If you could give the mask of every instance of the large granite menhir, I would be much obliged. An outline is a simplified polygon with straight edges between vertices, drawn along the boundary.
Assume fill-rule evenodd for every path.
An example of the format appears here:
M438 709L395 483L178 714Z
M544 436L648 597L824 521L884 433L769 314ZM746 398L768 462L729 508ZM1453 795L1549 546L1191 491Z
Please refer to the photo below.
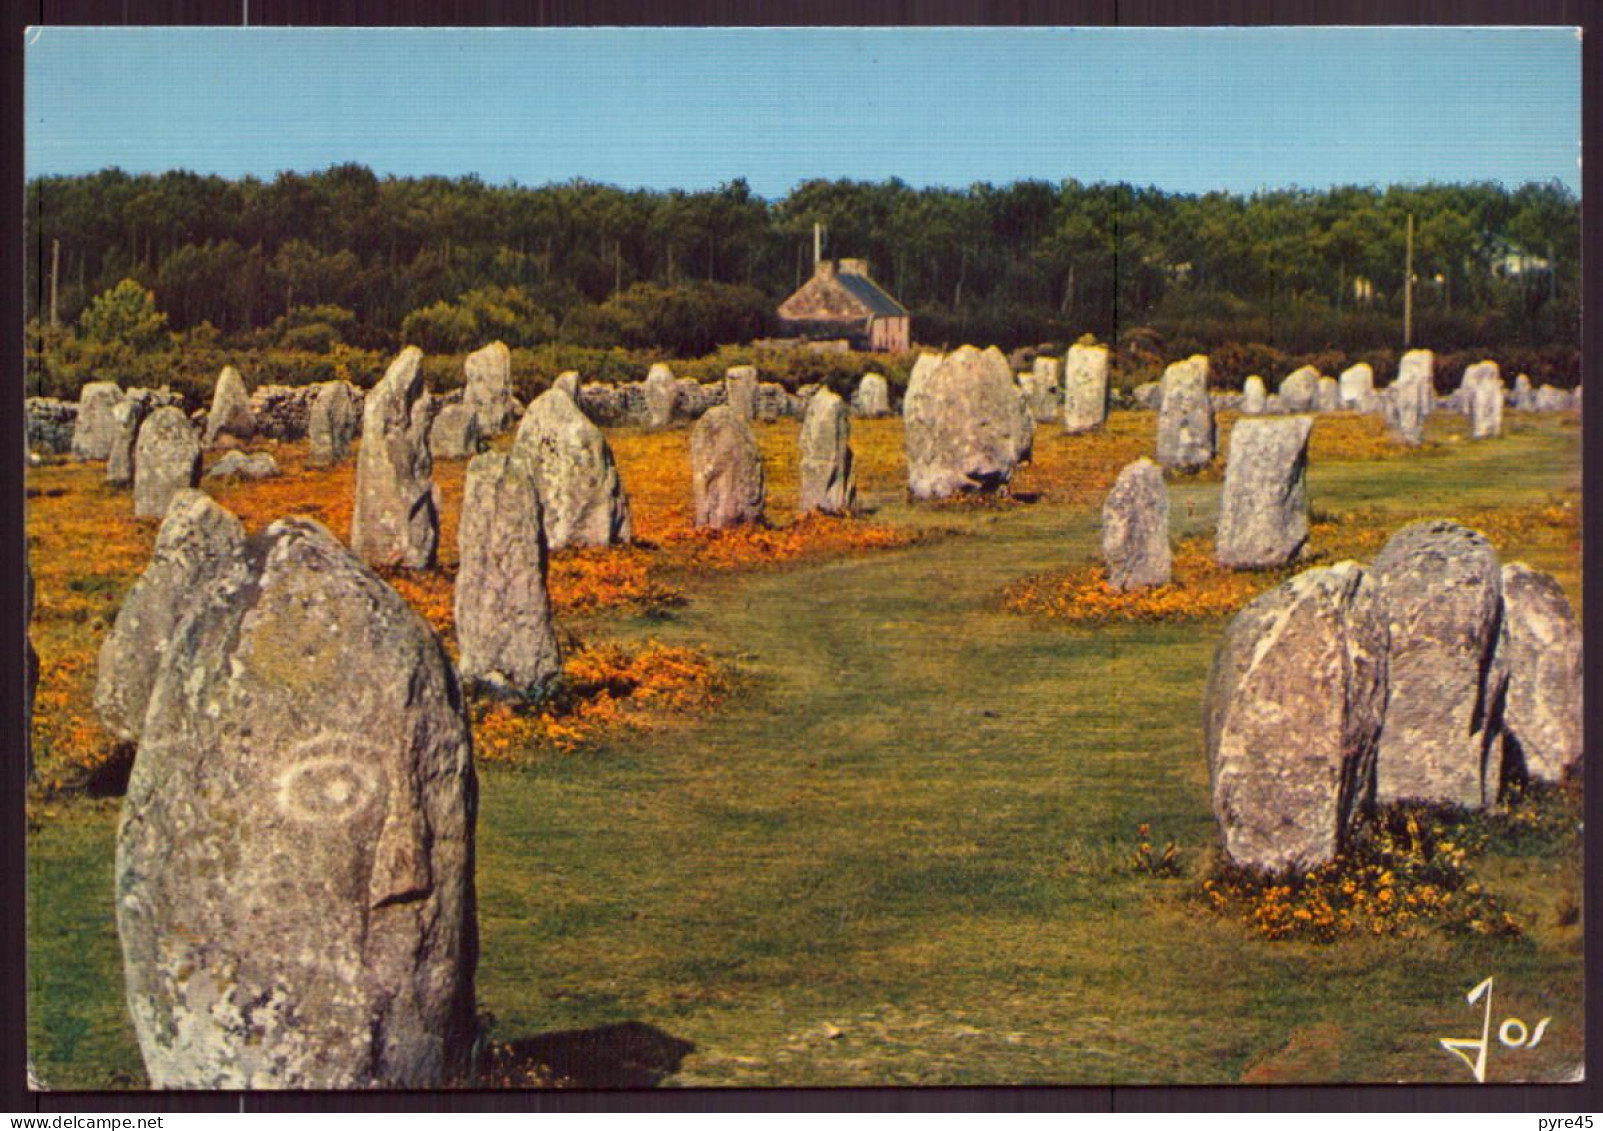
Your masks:
M1387 700L1388 630L1374 580L1355 562L1343 562L1333 567L1306 571L1252 602L1233 619L1218 650L1203 698L1213 808L1227 854L1235 864L1265 872L1305 871L1329 862L1346 843L1368 799Z
M474 973L478 950L473 872L476 789L469 726L453 665L433 630L398 594L313 521L279 519L246 544L244 577L229 574L195 596L158 663L118 830L115 905L128 1007L151 1084L156 1089L243 1089L438 1088L463 1079L475 1037Z
M736 408L726 404L713 407L703 414L692 429L690 446L695 524L700 527L723 529L749 523L761 523L765 517L765 476L762 458L750 423Z
M1216 540L1216 560L1227 568L1254 569L1277 567L1292 561L1306 545L1310 531L1306 476L1308 445L1314 421L1309 415L1239 419L1232 430Z
M1169 500L1161 469L1149 459L1141 458L1122 469L1103 506L1101 544L1110 586L1121 591L1168 585L1171 580L1172 558L1169 533Z
M363 408L362 444L358 455L355 502L351 524L351 546L361 560L374 567L430 568L435 564L439 537L439 497L432 480L433 463L428 441L433 415L432 400L425 391L421 349L409 346L396 357L378 384L367 394Z
M850 414L846 401L828 389L820 389L810 399L800 434L800 508L803 512L814 511L836 515L850 514L856 504L856 488L853 451L850 445L851 431Z
M1501 783L1499 731L1508 672L1495 658L1501 626L1501 574L1497 553L1485 536L1451 521L1437 519L1414 522L1395 533L1374 560L1372 569L1391 631L1390 698L1378 752L1377 801L1417 800L1478 807L1495 802Z
M1194 355L1187 359L1167 366L1161 384L1156 452L1158 462L1165 470L1196 471L1207 465L1216 455L1217 437L1213 406L1208 392L1209 360L1205 355Z
M554 386L531 402L518 429L513 452L533 469L541 500L548 548L554 551L571 546L602 546L630 542L632 535L631 509L609 446L601 430L587 418L563 386Z
M912 371L903 404L904 438L911 497L917 500L941 499L961 494L998 491L1009 483L1019 463L1030 456L1036 426L1004 355L995 346L983 351L967 345L944 357L921 356Z

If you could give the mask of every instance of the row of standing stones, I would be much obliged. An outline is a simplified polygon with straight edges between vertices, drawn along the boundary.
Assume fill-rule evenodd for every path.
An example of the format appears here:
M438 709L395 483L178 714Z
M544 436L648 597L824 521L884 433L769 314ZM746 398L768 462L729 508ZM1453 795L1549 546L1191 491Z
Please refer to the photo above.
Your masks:
M437 635L371 567L432 565L439 535L430 434L439 416L423 386L419 351L405 350L366 397L340 382L317 388L307 408L312 463L346 457L360 412L362 432L350 550L309 519L281 519L254 537L196 486L195 471L165 473L158 482L168 495L151 564L130 592L103 647L95 703L108 729L139 747L117 837L117 907L129 1005L151 1081L157 1087L429 1087L462 1078L473 1039L473 978L477 954L473 853L476 788L463 687L520 696L543 691L560 668L544 584L548 546L627 541L629 509L603 436L574 399L577 375L567 375L525 410L511 453L479 453L467 468L455 602L460 665L452 665ZM1035 414L999 351L968 348L919 360L904 403L911 495L920 499L1002 486L1031 449ZM749 423L759 393L755 372L730 372L722 403L703 410L691 437L697 520L711 526L762 517L763 472ZM197 467L202 445L255 427L237 375L220 386L202 439L173 404L158 405L134 443L136 499L140 468ZM849 408L823 391L808 400L802 457L822 495L850 509ZM470 357L466 430L492 435L517 417L502 346ZM1106 409L1106 352L1078 348L1066 372L1088 372L1096 424ZM1542 764L1535 729L1501 723L1502 744L1528 767ZM1519 718L1515 681L1503 680L1498 719ZM1223 698L1210 683L1210 728Z
M1582 751L1582 638L1573 610L1555 578L1517 562L1503 565L1485 536L1449 520L1417 521L1394 534L1368 570L1354 561L1306 571L1252 602L1231 621L1216 655L1205 694L1204 717L1213 807L1226 855L1235 865L1267 873L1304 872L1333 860L1374 807L1402 800L1487 808L1524 781L1558 783L1577 770ZM1169 505L1162 467L1192 471L1212 459L1215 432L1205 388L1206 358L1197 357L1170 367L1159 394L1158 464L1144 458L1124 468L1104 504L1102 537L1109 584L1122 591L1170 583ZM1220 565L1238 569L1272 568L1294 562L1308 541L1309 517L1306 472L1313 416L1287 415L1237 421L1232 433L1213 552ZM1416 444L1430 401L1430 354L1417 350L1404 358L1398 384L1376 396L1397 439ZM1506 392L1495 362L1469 366L1458 395L1476 440L1500 436ZM1579 390L1561 406L1543 402L1537 411L1578 407Z

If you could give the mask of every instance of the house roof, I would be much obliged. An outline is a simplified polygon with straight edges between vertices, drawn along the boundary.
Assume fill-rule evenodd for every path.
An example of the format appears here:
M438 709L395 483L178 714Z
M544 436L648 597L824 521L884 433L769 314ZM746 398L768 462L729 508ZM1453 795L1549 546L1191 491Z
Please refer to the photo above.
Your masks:
M909 311L866 276L853 274L837 274L835 281L849 292L873 314L882 317L895 317L906 316Z
M837 271L829 263L779 306L780 317L802 320L844 321L875 317L908 317L908 310L865 275L854 271Z

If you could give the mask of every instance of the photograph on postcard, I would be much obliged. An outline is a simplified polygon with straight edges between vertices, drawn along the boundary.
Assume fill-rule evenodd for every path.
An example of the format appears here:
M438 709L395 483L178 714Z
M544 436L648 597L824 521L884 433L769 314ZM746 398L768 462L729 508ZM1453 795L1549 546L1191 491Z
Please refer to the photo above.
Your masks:
M1561 1082L1583 1078L1580 39L1576 28L40 28L24 42L28 1077L34 1089L368 1089Z

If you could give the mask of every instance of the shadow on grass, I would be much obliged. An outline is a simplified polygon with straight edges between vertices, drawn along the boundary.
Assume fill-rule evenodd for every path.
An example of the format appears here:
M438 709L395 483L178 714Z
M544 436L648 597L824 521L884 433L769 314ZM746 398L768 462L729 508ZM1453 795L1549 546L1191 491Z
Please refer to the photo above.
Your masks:
M630 1021L588 1029L551 1032L496 1045L492 1048L489 1075L491 1086L535 1086L591 1089L642 1089L658 1087L664 1079L677 1072L685 1057L695 1050L695 1045L643 1022Z

